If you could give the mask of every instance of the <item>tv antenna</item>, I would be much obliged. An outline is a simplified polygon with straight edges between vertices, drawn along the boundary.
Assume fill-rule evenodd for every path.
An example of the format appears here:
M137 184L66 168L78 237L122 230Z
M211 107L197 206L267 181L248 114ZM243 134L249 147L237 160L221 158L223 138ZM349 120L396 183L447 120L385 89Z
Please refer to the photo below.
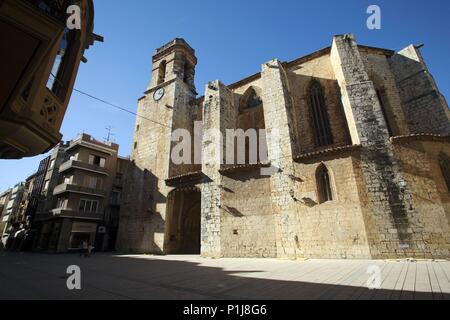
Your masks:
M106 143L114 142L113 141L114 134L112 132L112 128L113 127L109 126L105 128L107 132L107 136L108 137L104 138Z

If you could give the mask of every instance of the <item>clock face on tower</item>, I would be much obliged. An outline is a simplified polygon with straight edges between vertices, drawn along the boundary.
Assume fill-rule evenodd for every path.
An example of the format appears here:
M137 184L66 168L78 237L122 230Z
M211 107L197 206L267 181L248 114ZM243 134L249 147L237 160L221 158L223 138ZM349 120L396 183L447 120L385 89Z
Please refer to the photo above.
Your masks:
M153 97L155 101L158 101L162 99L165 93L165 92L164 88L159 88L159 89L155 91Z

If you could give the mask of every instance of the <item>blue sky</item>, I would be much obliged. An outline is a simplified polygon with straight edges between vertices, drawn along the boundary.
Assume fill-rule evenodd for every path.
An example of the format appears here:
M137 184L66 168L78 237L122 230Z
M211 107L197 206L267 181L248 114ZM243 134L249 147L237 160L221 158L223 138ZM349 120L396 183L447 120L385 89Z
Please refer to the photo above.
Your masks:
M76 84L76 88L136 112L137 101L149 83L151 72L151 58L155 49L176 37L184 37L196 51L199 62L196 71L197 91L203 95L205 84L209 81L218 79L225 83L231 83L259 71L261 64L273 58L288 61L330 45L332 35L353 32L360 44L399 50L408 45L424 43L423 54L443 94L450 98L449 58L450 46L450 2L446 0L409 1L405 0L376 1L356 0L317 0L313 1L289 0L229 0L225 1L187 0L95 0L95 32L105 37L105 43L97 43L86 52L89 63L81 65ZM61 131L67 141L84 131L99 139L106 137L106 126L112 126L115 141L120 144L120 154L125 156L130 153L135 116L114 109L74 92ZM20 160L0 160L0 191L8 188L34 172L43 156ZM382 30L369 30L366 26L366 8L373 3L382 8Z

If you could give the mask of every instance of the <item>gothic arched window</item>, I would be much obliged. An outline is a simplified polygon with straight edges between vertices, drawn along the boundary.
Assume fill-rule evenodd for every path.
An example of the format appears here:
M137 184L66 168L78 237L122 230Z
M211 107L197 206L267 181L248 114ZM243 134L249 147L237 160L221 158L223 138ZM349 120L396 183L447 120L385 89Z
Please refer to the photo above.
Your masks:
M311 84L309 91L309 97L315 132L316 139L318 147L328 146L333 144L333 138L331 132L330 123L327 108L326 106L324 92L320 82L315 80Z
M267 151L267 143L265 133L265 128L266 128L264 115L263 102L262 97L261 99L262 92L260 88L256 86L250 86L243 94L239 101L239 112L237 116L236 128L242 130L245 138L236 136L234 140L235 148L235 152L238 164L253 164L266 161L268 156ZM245 154L242 148L244 139L245 139Z
M323 203L328 202L333 200L333 190L332 186L331 177L328 168L323 164L321 164L318 168L316 172L316 180L318 192L318 199L319 203Z
M263 102L260 96L260 95L255 88L251 87L245 92L245 93L242 98L240 107L241 111L244 111L252 109L261 107L263 104Z
M450 193L450 161L448 157L446 155L442 154L441 154L439 158L439 163L441 171L447 187L447 188Z

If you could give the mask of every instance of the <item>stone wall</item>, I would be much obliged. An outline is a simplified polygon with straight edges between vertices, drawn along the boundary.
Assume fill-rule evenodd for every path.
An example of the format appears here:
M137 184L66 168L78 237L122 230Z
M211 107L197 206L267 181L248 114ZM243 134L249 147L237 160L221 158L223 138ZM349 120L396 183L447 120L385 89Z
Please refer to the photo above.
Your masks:
M255 169L248 171L234 172L223 177L222 185L221 230L222 255L226 257L276 257L276 245L274 216L272 212L270 178L261 176L260 169Z
M122 197L122 203L120 211L119 227L116 248L119 252L142 253L162 253L162 246L155 242L155 234L160 234L164 232L164 221L161 214L156 211L156 205L155 200L163 197L157 193L157 178L147 170L143 169L132 163L129 167L124 177Z
M358 191L361 187L356 179L359 170L357 165L358 157L351 154L347 154L339 156L331 156L311 159L302 163L295 163L295 174L298 179L295 190L296 208L296 214L292 224L296 234L298 256L308 258L320 257L325 258L364 259L371 258L368 241L366 234L365 223L360 201L360 195ZM333 190L333 201L321 203L318 198L318 184L316 180L316 172L320 165L325 165L329 171Z
M411 45L394 55L389 61L396 80L409 128L412 133L423 133L450 134L450 112L446 101L439 91L435 82L426 65L420 52L415 46Z
M410 217L409 221L410 225L411 241L415 242L413 246L414 250L410 256L425 258L448 258L450 254L450 231L448 206L444 203L448 201L448 191L439 166L439 156L440 152L450 153L449 146L445 144L434 142L421 142L413 141L411 142L399 143L395 145L395 152L399 160L402 173L411 191L412 201L416 210L416 215Z
M361 57L370 80L373 82L374 86L379 92L383 100L382 102L386 111L386 115L394 136L406 135L410 133L406 122L399 91L397 87L396 80L389 64L389 57L384 54L360 49Z

